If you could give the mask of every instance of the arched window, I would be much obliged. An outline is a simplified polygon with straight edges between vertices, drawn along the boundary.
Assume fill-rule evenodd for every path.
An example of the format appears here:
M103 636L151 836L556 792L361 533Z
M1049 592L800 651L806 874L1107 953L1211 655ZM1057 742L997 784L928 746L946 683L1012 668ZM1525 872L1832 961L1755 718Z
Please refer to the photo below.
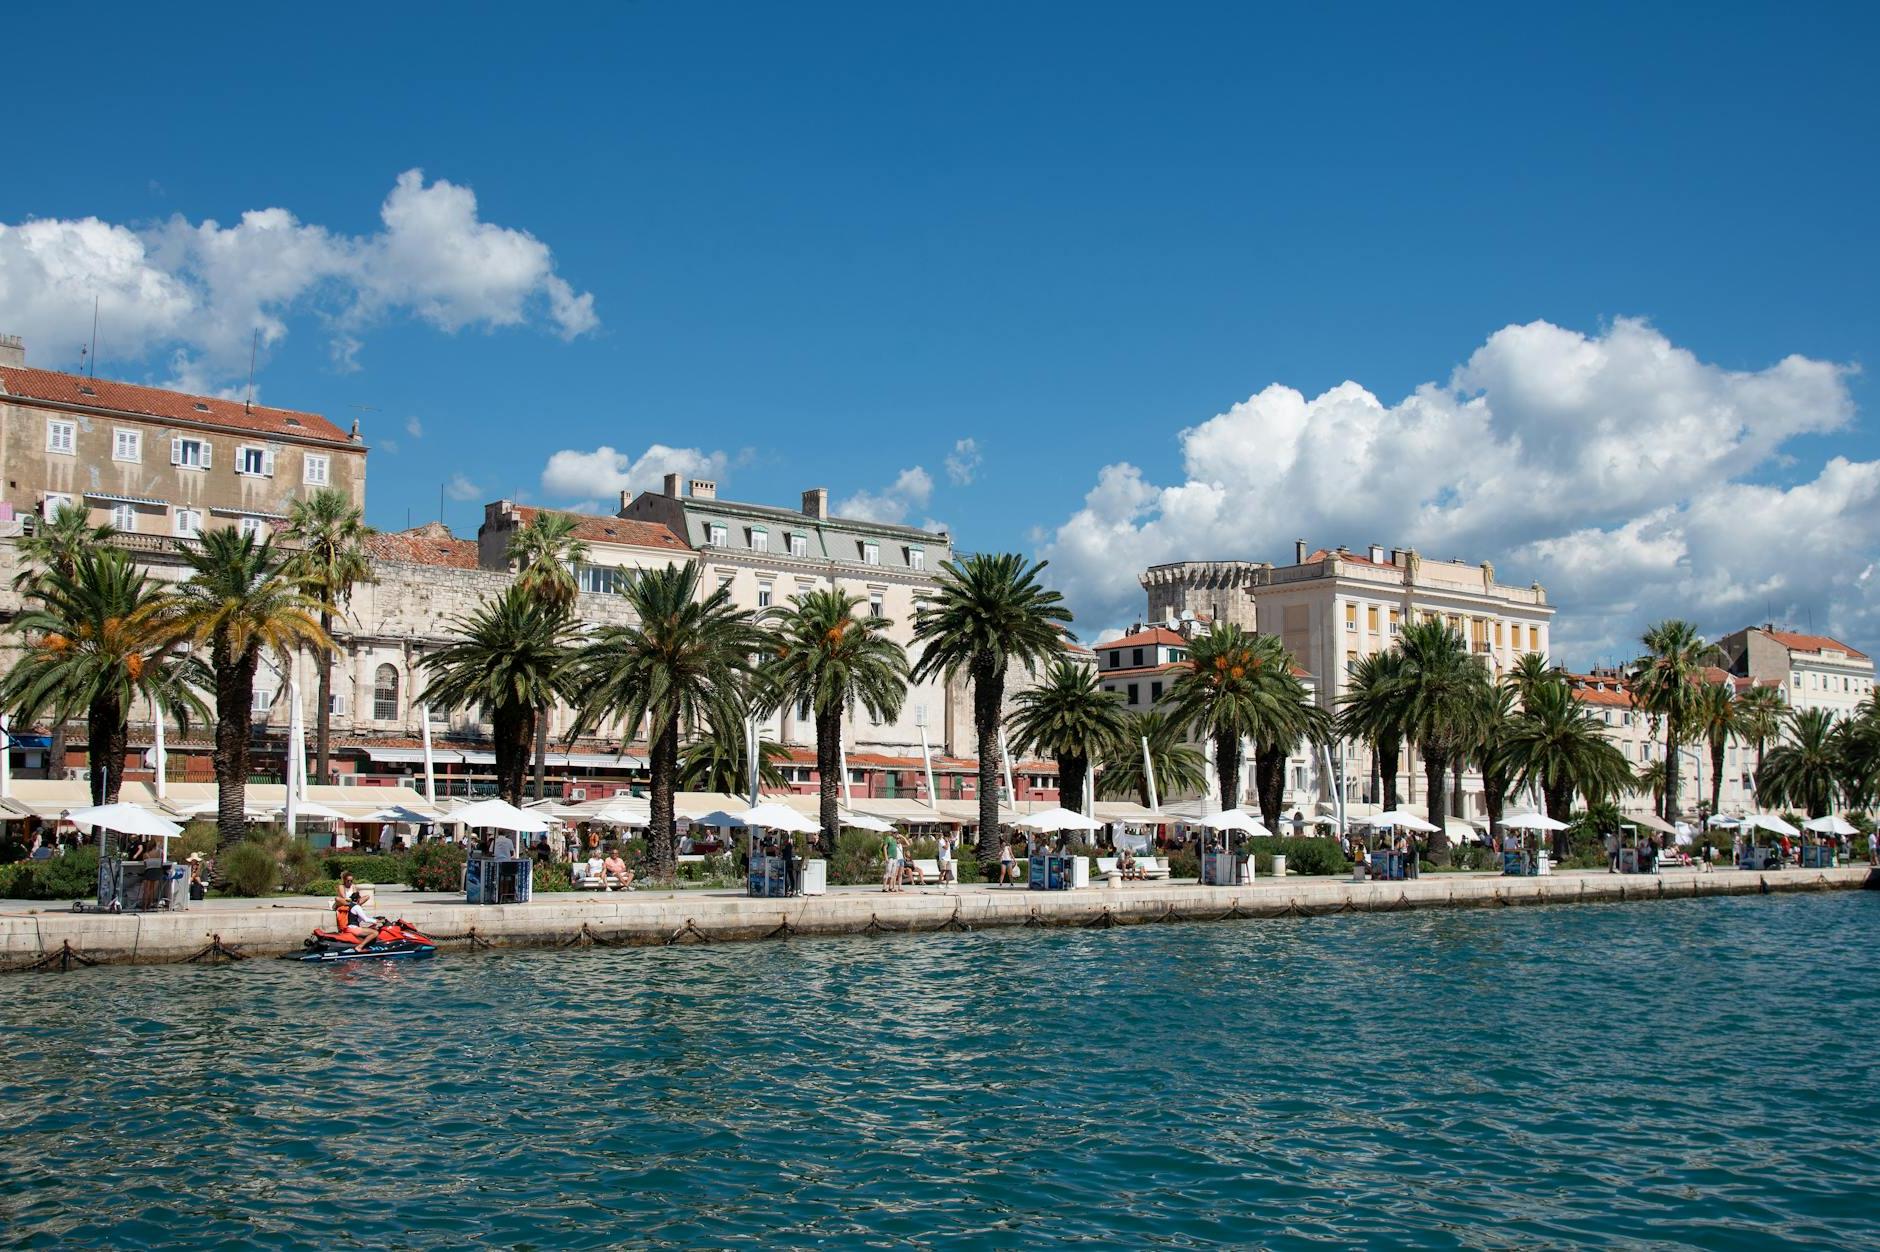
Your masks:
M396 720L398 716L399 677L397 669L388 663L379 666L375 674L373 715L375 720L386 721Z

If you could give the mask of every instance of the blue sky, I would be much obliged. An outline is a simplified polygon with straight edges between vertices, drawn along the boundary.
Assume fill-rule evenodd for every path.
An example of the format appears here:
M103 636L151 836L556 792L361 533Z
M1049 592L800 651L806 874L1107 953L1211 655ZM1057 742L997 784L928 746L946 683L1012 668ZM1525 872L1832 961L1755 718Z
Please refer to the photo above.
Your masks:
M238 387L253 322L274 319L259 379L266 401L362 420L372 444L369 519L386 528L444 513L465 534L498 494L571 505L670 463L712 467L735 497L790 504L810 484L878 515L946 523L966 548L1022 547L1050 557L1090 636L1142 610L1130 570L1168 556L1282 558L1291 542L1418 545L1545 581L1562 606L1561 648L1580 661L1622 651L1644 618L1678 610L1716 632L1770 615L1880 645L1874 436L1864 364L1876 358L1874 13L1864 8L1580 6L1564 11L1356 6L1328 12L1238 7L633 5L582 10L381 6L306 19L247 6L180 18L148 6L88 9L81 58L74 15L40 6L6 18L9 42L50 54L14 60L0 239L0 329L25 332L34 364L70 367L90 309L47 258L63 246L101 267L97 247L46 232L26 257L21 226L95 219L143 241L139 265L177 278L174 316L106 318L100 373ZM1652 498L1593 464L1545 481L1571 508L1529 508L1509 486L1591 444L1614 421L1663 453L1666 431L1726 454L1666 456ZM1317 450L1274 453L1267 439L1288 421L1273 383L1298 391ZM1498 482L1442 481L1482 440L1503 447ZM1493 411L1484 422L1402 405L1423 384ZM411 169L404 245L378 251L388 196ZM1566 368L1602 380L1559 408L1535 399ZM249 236L201 230L270 207L293 217ZM1354 441L1348 482L1328 470L1328 430ZM504 278L481 277L465 238L500 250ZM1326 394L1350 379L1377 401L1370 409ZM1797 549L1836 568L1797 574ZM1819 368L1772 374L1791 355Z

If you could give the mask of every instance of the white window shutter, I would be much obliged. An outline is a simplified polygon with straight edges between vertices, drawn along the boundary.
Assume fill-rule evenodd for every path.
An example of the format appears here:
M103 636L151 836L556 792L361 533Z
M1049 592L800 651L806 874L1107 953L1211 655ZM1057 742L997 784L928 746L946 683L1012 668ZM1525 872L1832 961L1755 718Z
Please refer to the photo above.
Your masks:
M212 444L205 438L200 443L201 467L207 469L212 465Z
M264 451L263 460L263 472L266 476L273 477L276 471L276 453L270 449Z
M171 443L171 465L180 465L182 461L182 446L183 440L179 437L173 437Z

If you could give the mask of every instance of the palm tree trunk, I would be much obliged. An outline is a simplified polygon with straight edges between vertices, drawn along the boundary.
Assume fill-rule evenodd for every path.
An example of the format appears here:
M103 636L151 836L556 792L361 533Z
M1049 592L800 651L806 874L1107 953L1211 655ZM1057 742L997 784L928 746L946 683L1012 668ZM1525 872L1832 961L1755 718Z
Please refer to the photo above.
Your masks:
M227 847L246 838L245 791L248 774L254 674L258 658L253 652L238 659L227 654L227 643L218 641L213 648L213 666L216 679L217 722L215 731L214 763L218 789L217 820L219 846Z
M535 710L534 753L534 798L539 801L545 799L545 785L546 757L548 738L548 709Z
M1255 759L1255 783L1263 824L1276 835L1282 834L1281 826L1283 821L1282 806L1284 790L1284 771L1287 754L1286 750L1275 745L1256 746Z
M826 859L834 856L839 829L839 812L841 745L841 708L837 707L816 712L815 722L817 765L819 781L819 849Z
M329 780L330 721L332 682L332 650L322 647L317 652L318 677L316 719L316 761L313 781L325 785ZM331 638L332 618L330 612L322 611L319 622L325 637Z
M1722 772L1725 755L1726 744L1721 742L1712 743L1710 753L1712 768L1710 812L1714 815L1720 808L1720 796L1722 784Z
M1382 778L1382 808L1387 811L1399 808L1398 770L1402 742L1395 737L1382 737L1378 740L1377 756Z
M1446 829L1446 791L1448 768L1448 760L1442 751L1425 746L1422 753L1424 759L1427 789L1427 820L1438 829L1428 835L1428 844L1434 860L1437 853L1447 851L1449 845Z
M1675 822L1678 808L1678 761L1677 757L1678 721L1674 715L1668 715L1666 721L1666 732L1665 781L1661 817L1668 822Z
M1238 807L1241 759L1240 754L1240 738L1237 733L1220 731L1215 734L1215 764L1223 812Z
M649 760L651 779L648 854L655 878L671 879L676 873L676 842L674 796L679 751L677 718L651 737Z
M1451 763L1451 786L1450 804L1453 809L1452 815L1458 818L1466 816L1462 810L1462 784L1464 768L1464 762L1459 752Z
M116 803L119 797L127 746L127 729L122 711L115 698L105 696L93 702L88 710L88 742L90 747L88 768L91 800L94 805Z
M1059 794L1060 805L1075 812L1083 812L1083 799L1089 759L1080 755L1057 755L1056 760L1059 773Z
M991 865L998 858L998 802L999 758L998 732L1003 700L1003 671L995 669L989 659L976 660L974 666L974 718L978 744L978 788L979 828L977 836L977 854L980 865Z
M1564 822L1569 820L1574 789L1570 781L1552 785L1542 784L1542 795L1547 815L1555 820ZM1564 860L1568 851L1567 844L1568 831L1557 831L1553 836L1556 858Z

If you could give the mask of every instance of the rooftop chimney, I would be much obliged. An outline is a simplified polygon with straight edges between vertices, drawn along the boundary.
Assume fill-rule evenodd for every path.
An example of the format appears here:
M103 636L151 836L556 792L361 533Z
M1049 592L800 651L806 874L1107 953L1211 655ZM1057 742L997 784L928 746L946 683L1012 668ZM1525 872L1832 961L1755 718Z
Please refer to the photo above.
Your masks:
M23 368L27 365L23 340L19 335L0 335L0 366Z
M1304 564L1307 552L1307 543L1305 539L1301 538L1295 541L1295 564Z
M697 478L690 479L689 492L694 499L709 500L716 499L716 481Z
M1371 544L1368 550L1369 560L1375 564L1384 564L1384 550L1381 545Z
M630 489L624 489L619 492L619 502L618 515L624 517L626 514L632 499L633 493Z
M805 516L819 520L828 520L828 492L826 488L817 487L802 492L802 512Z
M678 473L667 473L663 479L663 494L670 498L678 498L681 493L680 489L681 477Z

